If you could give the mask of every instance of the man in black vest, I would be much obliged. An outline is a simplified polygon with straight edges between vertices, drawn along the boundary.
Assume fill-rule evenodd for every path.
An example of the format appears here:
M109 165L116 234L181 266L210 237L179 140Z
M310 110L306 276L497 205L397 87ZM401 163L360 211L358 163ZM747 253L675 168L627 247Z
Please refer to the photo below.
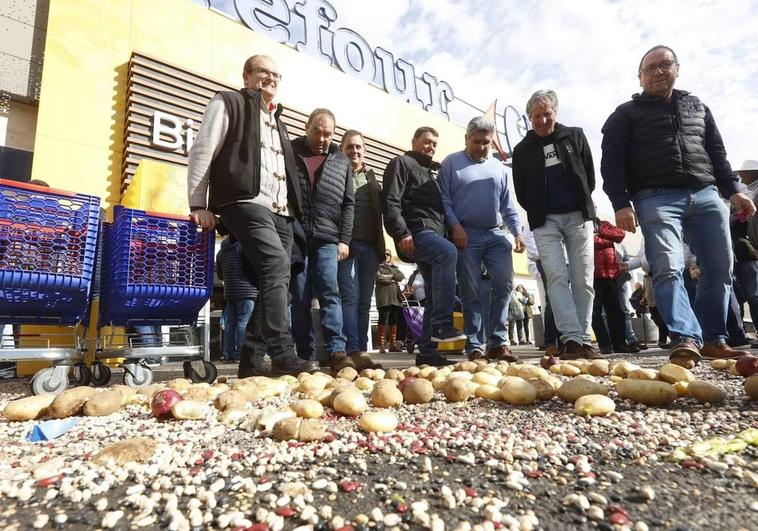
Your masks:
M219 215L221 224L239 242L257 277L259 294L242 349L239 376L244 377L261 372L263 356L267 352L271 357L271 370L274 375L294 374L318 368L313 364L296 356L288 328L289 318L287 311L293 219L302 212L294 156L285 126L280 119L282 106L273 104L281 77L273 60L269 56L255 55L246 60L243 70L244 88L237 92L219 92L208 105L189 157L188 168L188 194L192 220L205 230L214 230Z
M316 356L311 315L312 297L318 298L320 321L326 350L330 357L330 364L334 369L343 367L347 362L341 302L338 284L338 263L348 257L352 233L354 210L354 189L352 168L349 160L332 140L336 121L333 113L329 109L317 108L309 116L306 125L305 135L294 140L292 144L294 152L302 202L302 213L299 217L306 236L305 269L293 279L291 287L292 299L292 327L299 357L314 361Z
M727 337L726 318L732 279L732 250L729 235L729 211L720 196L727 197L737 217L747 219L757 210L728 162L723 142L710 109L689 92L673 89L680 69L677 56L670 47L656 46L643 55L637 73L643 92L617 108L603 126L602 159L601 168L606 192L616 212L616 226L633 233L638 222L644 235L646 255L650 264L657 307L669 329L672 340L670 357L673 362L686 367L693 367L701 358L720 359L739 357L747 353L730 348L725 342ZM693 311L683 281L683 245L686 241L696 256L701 274Z

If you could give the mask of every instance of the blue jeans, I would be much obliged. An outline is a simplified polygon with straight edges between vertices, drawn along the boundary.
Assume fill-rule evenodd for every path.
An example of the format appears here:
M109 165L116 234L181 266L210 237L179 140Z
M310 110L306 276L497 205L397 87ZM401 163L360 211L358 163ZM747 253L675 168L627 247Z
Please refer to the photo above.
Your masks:
M345 338L343 334L343 321L341 303L337 279L338 263L338 245L334 243L327 243L317 240L309 240L304 270L293 279L290 287L292 298L292 333L299 357L309 360L315 360L315 350L311 306L312 298L318 298L321 328L323 332L326 350L329 354L345 351Z
M653 285L657 307L668 327L673 342L688 338L699 345L705 343L723 343L727 336L726 319L731 289L732 263L732 249L728 221L729 212L715 186L708 186L699 190L676 188L645 189L633 195L632 199L645 241L645 251L653 277ZM682 275L684 267L683 244L686 240L698 260L700 275L693 308L689 300Z
M465 228L468 241L466 248L459 252L458 269L459 284L461 291L467 354L476 349L483 350L482 331L485 327L482 297L480 295L480 286L482 282L482 264L484 264L491 278L491 290L488 294L488 314L489 320L486 324L486 347L496 347L507 344L507 330L508 310L513 284L512 247L506 236L505 231L501 229L481 230Z
M432 329L443 326L452 326L455 301L456 267L458 253L456 247L448 240L432 229L425 229L414 234L415 257L425 283L425 300L422 335L419 345L419 354L424 355L430 355L436 353L436 344L431 341Z
M747 303L754 320L758 318L758 261L749 261L747 262L739 262L734 265L734 270L735 276L741 288L744 299Z
M245 339L245 334L248 323L253 312L255 303L254 299L247 298L243 299L237 299L227 300L224 311L223 359L239 361L240 357L240 352Z
M563 344L570 340L582 344L591 344L590 329L592 317L594 293L593 283L594 273L593 223L585 219L580 211L562 214L548 214L544 225L533 230L535 241L547 281L547 289L557 329L561 334L560 338Z
M358 240L352 240L350 248L350 256L338 264L338 282L342 305L343 331L346 341L346 353L351 354L367 351L368 345L369 314L375 279L378 270L379 262L376 245Z

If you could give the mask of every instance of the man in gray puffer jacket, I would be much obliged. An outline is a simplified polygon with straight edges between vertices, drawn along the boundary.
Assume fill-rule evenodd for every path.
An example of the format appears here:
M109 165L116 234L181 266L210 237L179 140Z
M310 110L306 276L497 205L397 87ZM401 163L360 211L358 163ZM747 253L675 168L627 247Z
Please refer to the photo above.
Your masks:
M300 220L306 235L307 245L304 271L292 279L290 288L292 296L292 330L299 357L309 360L315 359L312 323L310 311L312 298L317 297L320 307L320 318L326 349L332 365L339 365L346 358L341 303L337 278L338 262L348 257L354 217L354 189L351 163L332 140L335 127L335 117L329 109L317 108L311 113L307 122L305 136L295 139L292 144L294 150L303 205Z

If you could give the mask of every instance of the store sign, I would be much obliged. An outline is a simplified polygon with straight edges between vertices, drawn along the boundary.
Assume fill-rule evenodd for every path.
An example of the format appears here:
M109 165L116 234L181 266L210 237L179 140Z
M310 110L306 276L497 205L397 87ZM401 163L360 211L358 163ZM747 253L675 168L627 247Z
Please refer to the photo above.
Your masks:
M285 0L234 0L235 13L228 13L227 1L214 7L232 16L236 16L248 28L263 33L280 42L292 45L299 51L309 54L330 65L335 65L345 73L377 86L388 92L428 111L440 113L449 119L448 104L454 100L454 92L449 84L426 72L417 78L414 66L402 58L396 60L392 53L380 47L372 48L362 36L353 30L341 27L330 29L339 17L334 7L325 0L300 0L290 9Z
M192 119L183 120L171 114L157 110L152 112L150 143L153 147L164 150L173 151L179 151L186 155L192 147L194 138L194 132L193 128L194 122Z

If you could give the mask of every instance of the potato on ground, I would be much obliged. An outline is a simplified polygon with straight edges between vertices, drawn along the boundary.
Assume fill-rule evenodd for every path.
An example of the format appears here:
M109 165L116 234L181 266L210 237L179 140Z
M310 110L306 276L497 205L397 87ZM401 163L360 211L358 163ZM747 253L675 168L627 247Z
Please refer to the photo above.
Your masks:
M500 392L500 388L495 385L486 384L482 384L476 389L475 394L477 397L495 401L502 401L503 399Z
M375 384L374 380L364 377L359 377L354 381L354 385L359 389L363 391L368 391L372 390Z
M457 377L450 375L442 386L442 391L447 400L451 402L460 402L468 400L469 398L473 396L479 384L477 384L464 377Z
M371 402L373 406L382 408L397 407L403 403L403 394L396 385L381 385L377 384L374 388L371 394ZM381 380L389 382L391 380Z
M48 408L55 398L55 395L44 394L43 395L31 396L14 400L7 404L3 410L3 414L8 421L25 421L38 419L47 413Z
M583 378L576 378L563 383L557 391L559 397L568 402L574 402L582 396L591 394L604 395L608 395L608 388L603 384Z
M434 393L434 389L432 383L428 380L421 378L417 378L406 385L402 392L405 403L412 404L424 404L429 402L432 400Z
M304 399L291 403L289 406L295 413L298 417L307 418L318 418L322 416L324 412L324 407L320 402L310 399Z
M312 394L325 389L327 384L333 379L329 376L321 374L314 374L303 379L295 390L307 394Z
M375 432L384 433L393 431L397 428L398 422L398 418L394 413L387 411L371 411L363 414L359 420L359 425L362 430L368 432Z
M542 401L548 401L552 399L555 393L555 389L551 383L541 378L535 378L528 380L528 383L535 388L537 400Z
M600 394L591 394L587 395L584 395L578 398L574 405L576 413L581 416L604 416L609 414L615 410L615 402L607 396Z
M619 396L623 399L628 399L634 402L642 403L651 406L666 406L675 400L678 396L676 389L670 384L660 381L651 381L641 380L625 379L618 382L616 386Z
M224 391L214 398L214 405L219 411L238 410L245 409L247 401L245 394L239 390L228 390Z
M358 373L355 368L347 366L349 367L344 367L339 371L337 373L337 377L345 379L350 381L354 381L358 377Z
M591 362L587 368L587 373L594 376L604 376L608 375L610 371L609 364L608 360L595 360Z
M672 384L676 383L678 381L684 381L691 382L695 380L695 376L690 370L675 364L670 363L662 366L658 373L658 378L662 381Z
M703 403L707 403L716 404L722 402L726 399L727 395L726 391L721 387L715 384L705 381L699 380L695 380L688 383L687 391L690 396Z
M108 389L96 393L87 401L83 408L83 413L87 416L107 416L119 410L122 406L123 396L119 391L112 389Z
M559 364L561 365L555 365L550 368L551 372L556 372L552 367L557 367L557 372L562 375L569 377L573 377L578 375L582 373L580 368L572 364L564 363Z
M95 389L91 387L75 387L77 388L68 389L64 391L53 400L48 409L48 414L53 418L59 419L80 414L84 406L87 402L95 393Z
M498 371L498 375L494 375L487 372L480 371L473 375L472 381L478 384L483 385L487 385L496 386L502 377Z
M748 396L753 400L758 400L758 373L745 379L744 384L744 388Z
M628 377L632 379L645 380L656 380L658 377L658 373L655 369L645 368L639 368L633 370L629 372Z
M199 387L193 386L181 392L181 394L185 400L191 400L200 402L204 402L210 399L208 387Z
M174 404L171 408L171 413L174 418L181 420L201 420L205 418L210 411L209 407L203 402L185 399Z
M364 412L369 407L364 397L358 390L342 392L333 398L333 408L339 413L348 416L357 416Z
M273 425L271 432L272 438L279 440L297 440L303 442L309 442L323 439L326 433L323 424L318 419L304 419L296 417L291 417L280 420Z
M537 398L537 392L534 386L522 378L510 376L506 378L500 389L502 399L511 405L531 405Z

